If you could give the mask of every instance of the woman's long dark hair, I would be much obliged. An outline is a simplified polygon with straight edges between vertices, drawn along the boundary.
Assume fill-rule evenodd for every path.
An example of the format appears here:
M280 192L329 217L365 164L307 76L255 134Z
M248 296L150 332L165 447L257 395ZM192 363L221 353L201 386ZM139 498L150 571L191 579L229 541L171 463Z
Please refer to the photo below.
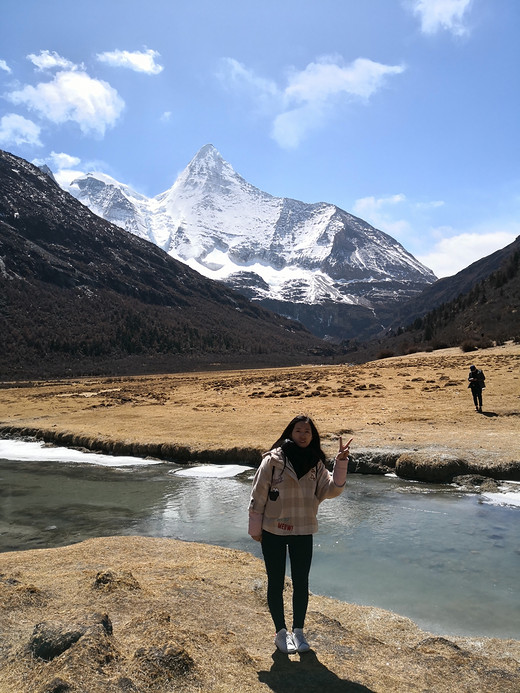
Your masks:
M312 439L308 447L308 449L313 451L316 457L326 463L326 457L324 452L322 451L320 437L319 433L311 418L304 415L299 415L292 419L276 442L272 445L271 449L281 447L286 439L292 439L292 433L294 428L297 423L308 423L310 426L312 434Z

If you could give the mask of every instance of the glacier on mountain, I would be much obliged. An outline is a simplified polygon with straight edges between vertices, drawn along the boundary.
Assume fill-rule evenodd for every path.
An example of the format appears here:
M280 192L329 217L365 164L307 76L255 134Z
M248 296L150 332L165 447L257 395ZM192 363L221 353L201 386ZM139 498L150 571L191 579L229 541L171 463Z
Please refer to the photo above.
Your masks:
M148 198L105 174L90 173L73 181L68 188L71 193L98 215L136 235L149 240L205 276L222 282L282 314L300 319L317 334L338 340L352 337L363 331L362 321L349 328L349 319L339 318L341 312L355 306L366 315L368 333L383 328L388 303L413 296L435 280L435 275L408 252L392 237L334 205L320 202L311 204L288 198L275 197L256 188L241 177L212 145L205 145L179 176L171 188L153 198Z

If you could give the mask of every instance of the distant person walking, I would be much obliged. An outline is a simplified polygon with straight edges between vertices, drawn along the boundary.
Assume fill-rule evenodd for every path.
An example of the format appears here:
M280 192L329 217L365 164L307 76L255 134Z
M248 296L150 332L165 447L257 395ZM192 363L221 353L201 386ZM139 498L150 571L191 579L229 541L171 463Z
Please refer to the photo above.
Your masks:
M475 367L475 365L471 365L468 378L469 384L468 386L471 390L476 411L482 412L482 391L485 387L485 376L482 370Z
M333 473L329 472L325 466L325 455L321 448L320 436L312 420L305 416L297 416L288 425L269 451L265 453L254 478L249 509L249 534L255 540L261 542L268 580L267 593L268 606L276 629L275 644L280 651L287 654L309 651L310 647L303 632L309 597L309 577L313 548L313 534L318 530L317 515L319 505L324 499L339 496L345 488L350 440L344 445L339 437L339 451L335 459ZM287 549L289 553L293 591L293 612L292 631L288 631L285 619L283 593L284 587Z

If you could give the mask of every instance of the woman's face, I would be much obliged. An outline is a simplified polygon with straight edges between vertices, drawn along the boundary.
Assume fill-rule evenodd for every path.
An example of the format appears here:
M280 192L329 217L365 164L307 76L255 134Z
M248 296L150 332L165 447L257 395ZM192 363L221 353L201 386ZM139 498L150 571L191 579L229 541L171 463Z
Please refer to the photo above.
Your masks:
M299 447L303 448L307 447L310 443L312 439L312 430L310 424L307 422L297 422L294 427L291 434L292 439Z

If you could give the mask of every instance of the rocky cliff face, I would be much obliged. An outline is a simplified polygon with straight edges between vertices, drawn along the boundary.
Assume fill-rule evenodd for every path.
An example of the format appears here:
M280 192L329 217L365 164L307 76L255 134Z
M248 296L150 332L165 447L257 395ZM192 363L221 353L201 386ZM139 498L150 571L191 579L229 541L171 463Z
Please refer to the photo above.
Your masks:
M254 187L235 172L212 145L205 145L168 190L154 198L147 198L104 174L90 174L73 182L69 190L95 213L136 235L154 242L175 258L189 265L204 275L221 281L251 298L288 316L299 319L316 334L337 340L369 336L384 326L389 305L414 296L435 280L434 274L420 263L394 239L334 205L325 203L308 204L297 200L274 197ZM356 323L355 331L347 326Z

